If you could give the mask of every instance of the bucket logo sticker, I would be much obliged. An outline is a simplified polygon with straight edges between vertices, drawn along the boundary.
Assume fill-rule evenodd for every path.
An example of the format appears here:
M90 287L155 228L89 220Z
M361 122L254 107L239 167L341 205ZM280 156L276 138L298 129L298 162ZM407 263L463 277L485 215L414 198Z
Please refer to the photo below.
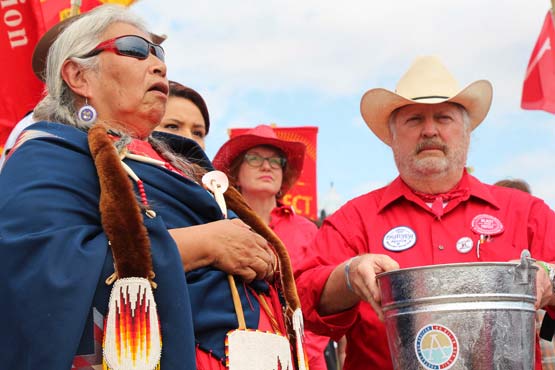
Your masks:
M423 327L417 334L415 340L415 350L419 363L426 369L448 369L455 364L458 358L459 350L458 340L452 331L448 328L439 324L430 324Z
M469 237L462 237L457 241L456 246L457 251L461 253L466 253L470 252L473 246L473 240Z
M408 227L404 226L400 226L392 229L386 233L383 239L383 245L385 249L396 252L402 251L410 248L415 245L416 239L416 235L414 231Z
M504 231L504 227L500 220L494 216L486 214L479 214L473 218L471 224L472 230L478 234L483 235L496 235L501 233Z

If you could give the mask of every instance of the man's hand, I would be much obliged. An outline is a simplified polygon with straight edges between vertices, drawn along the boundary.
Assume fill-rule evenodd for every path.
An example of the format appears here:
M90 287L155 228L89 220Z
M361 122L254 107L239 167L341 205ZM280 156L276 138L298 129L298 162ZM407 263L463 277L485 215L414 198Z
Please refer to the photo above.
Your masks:
M330 275L322 293L318 310L321 315L328 315L340 312L350 308L357 304L361 299L370 303L380 318L383 319L383 314L380 306L381 298L380 290L376 280L376 274L387 271L399 269L399 264L390 257L386 255L372 254L364 254L344 262L336 267ZM352 290L347 286L347 277L348 277ZM344 268L350 260L348 269Z
M542 308L548 305L552 305L555 303L550 301L554 299L552 282L549 276L548 272L549 268L555 268L554 266L545 262L538 261L534 264L538 267L538 271L536 275L536 299L535 308L537 309Z
M381 321L383 319L383 313L381 307L381 293L376 279L376 275L383 272L399 269L399 264L387 255L373 254L365 254L357 257L351 261L348 271L348 276L353 293L357 295L361 299L370 303L378 315Z

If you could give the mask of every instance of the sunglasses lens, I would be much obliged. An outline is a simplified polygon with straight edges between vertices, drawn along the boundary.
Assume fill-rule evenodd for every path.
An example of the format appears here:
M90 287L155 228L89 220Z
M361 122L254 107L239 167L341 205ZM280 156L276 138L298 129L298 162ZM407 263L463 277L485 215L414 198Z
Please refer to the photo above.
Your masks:
M153 53L154 55L163 62L165 61L165 52L163 48L159 45L154 45L154 44L152 45Z
M139 37L133 36L127 36L119 38L115 41L115 45L119 54L132 57L139 59L145 59L149 56L150 46L147 41Z

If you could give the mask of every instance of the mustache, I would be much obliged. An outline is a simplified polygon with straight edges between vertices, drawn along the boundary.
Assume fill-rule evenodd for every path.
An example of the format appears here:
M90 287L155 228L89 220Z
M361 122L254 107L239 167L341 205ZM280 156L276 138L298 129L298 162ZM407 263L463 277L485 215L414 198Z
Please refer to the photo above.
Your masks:
M415 150L417 155L418 154L424 150L440 150L444 152L444 154L447 150L447 146L443 143L440 141L432 139L426 139L417 144L417 145Z

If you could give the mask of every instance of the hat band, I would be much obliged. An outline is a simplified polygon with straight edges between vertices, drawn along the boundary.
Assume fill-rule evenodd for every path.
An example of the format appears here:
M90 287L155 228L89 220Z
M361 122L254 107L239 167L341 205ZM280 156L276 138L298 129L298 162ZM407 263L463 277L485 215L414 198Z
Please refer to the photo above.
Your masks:
M419 97L411 98L411 100L415 100L432 99L436 98L439 99L449 99L449 97L445 96L422 96L424 97Z

